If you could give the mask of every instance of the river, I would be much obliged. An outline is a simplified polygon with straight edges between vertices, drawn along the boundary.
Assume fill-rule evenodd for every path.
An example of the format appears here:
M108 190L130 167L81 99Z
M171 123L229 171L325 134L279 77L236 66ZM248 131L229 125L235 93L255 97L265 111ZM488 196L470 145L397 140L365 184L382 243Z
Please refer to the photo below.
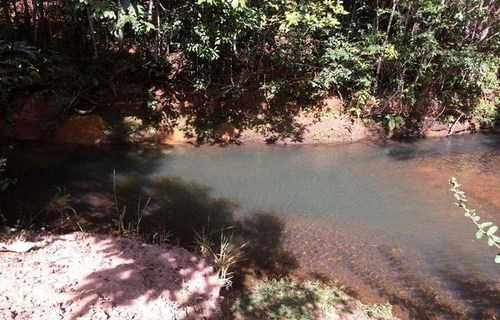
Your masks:
M130 208L140 200L144 203L151 196L147 218L179 230L179 237L191 231L192 225L210 224L214 225L239 224L242 235L254 242L250 253L254 276L260 276L258 269L281 275L296 274L309 278L337 280L347 285L350 293L368 302L390 302L398 306L401 317L416 319L487 319L500 315L500 266L492 261L496 253L484 240L474 240L475 228L453 203L454 199L449 190L448 179L455 175L463 185L472 205L483 218L500 224L500 136L473 135L445 139L381 144L362 143L338 146L321 145L279 146L248 145L244 146L154 148L132 147L97 147L15 145L9 153L10 173L17 176L18 182L2 205L12 212L29 211L58 187L63 187L72 194L80 211L94 217L97 223L112 212L110 199L115 171L119 193Z

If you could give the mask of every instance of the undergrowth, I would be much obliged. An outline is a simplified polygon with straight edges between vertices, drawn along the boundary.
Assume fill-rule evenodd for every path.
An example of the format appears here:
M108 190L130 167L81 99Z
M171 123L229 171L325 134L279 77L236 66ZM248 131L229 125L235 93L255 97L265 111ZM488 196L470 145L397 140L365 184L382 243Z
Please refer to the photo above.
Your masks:
M143 219L151 204L152 198L148 197L144 202L141 197L138 198L135 210L135 214L127 214L128 210L127 205L122 203L120 200L117 184L116 172L113 170L113 196L115 215L114 222L117 234L127 237L138 239L141 241L154 244L168 243L172 236L171 232L165 229L157 231L148 231L143 228Z
M364 320L372 319L383 320L395 319L392 314L392 308L391 304L373 305L365 305L349 297L339 289L334 286L329 286L316 282L297 283L289 279L281 279L256 283L252 290L238 298L233 305L232 310L235 314L237 319L307 319L340 319L355 312L360 313L357 319Z

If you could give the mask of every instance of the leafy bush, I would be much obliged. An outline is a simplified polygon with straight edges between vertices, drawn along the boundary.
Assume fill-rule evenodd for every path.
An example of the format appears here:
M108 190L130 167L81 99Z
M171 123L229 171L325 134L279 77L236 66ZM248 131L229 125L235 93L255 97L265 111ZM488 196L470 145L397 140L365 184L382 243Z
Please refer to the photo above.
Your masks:
M473 115L481 124L485 126L492 127L496 124L500 116L499 112L500 98L496 95L492 95L490 96L486 96L480 99L477 106L473 111Z
M462 208L465 212L465 216L468 217L477 228L478 229L475 235L476 239L480 239L486 236L487 240L489 246L494 246L500 249L500 237L495 234L498 230L498 226L494 225L493 222L484 222L480 223L480 216L477 215L475 210L467 207L467 199L465 194L460 185L455 177L452 177L449 182L452 187L450 190L454 195L454 196L457 201L455 204L460 208ZM496 263L500 263L500 253L496 255L495 260Z
M19 41L9 42L11 41L0 40L0 101L6 101L14 90L19 90L24 89L36 82L40 78L39 71L37 64L39 57L39 52L35 47L27 45L25 42Z

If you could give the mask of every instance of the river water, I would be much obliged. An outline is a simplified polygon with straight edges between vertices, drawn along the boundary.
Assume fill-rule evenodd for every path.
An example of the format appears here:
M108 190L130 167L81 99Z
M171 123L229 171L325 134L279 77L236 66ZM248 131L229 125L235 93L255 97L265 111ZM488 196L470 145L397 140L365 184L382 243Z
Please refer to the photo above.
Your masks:
M10 151L11 172L19 177L18 190L10 195L16 204L25 203L25 211L49 190L63 186L79 203L79 209L94 214L98 222L110 213L112 205L100 196L112 190L113 170L123 201L152 198L147 216L154 220L155 215L172 215L164 223L187 232L190 222L203 224L238 223L242 234L253 241L251 262L253 268L282 275L295 274L310 278L337 280L347 285L350 292L367 302L389 302L400 306L398 312L402 317L414 319L489 319L500 315L500 266L492 261L497 252L484 241L474 240L475 228L453 204L454 200L449 190L448 179L455 175L463 185L472 205L483 218L500 224L500 136L476 135L436 140L424 140L408 143L393 142L381 145L362 143L340 146L268 146L256 145L221 147L183 147L169 148L105 147L101 148L16 146Z

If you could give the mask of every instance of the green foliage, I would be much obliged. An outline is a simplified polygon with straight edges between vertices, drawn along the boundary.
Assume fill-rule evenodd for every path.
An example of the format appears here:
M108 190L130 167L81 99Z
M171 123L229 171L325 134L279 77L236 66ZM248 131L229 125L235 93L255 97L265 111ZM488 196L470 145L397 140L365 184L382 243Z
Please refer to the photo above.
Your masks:
M460 185L455 177L452 177L449 182L452 187L450 190L454 195L457 202L455 203L458 207L462 208L465 212L465 217L469 218L477 228L475 236L478 240L486 236L487 240L489 246L494 246L500 249L500 237L495 234L498 230L498 226L494 225L493 222L480 222L481 218L477 215L475 210L467 207L467 199L465 194ZM495 260L496 263L500 263L500 253L496 255Z
M27 45L25 42L17 41L12 42L10 41L0 40L0 101L5 101L9 98L11 93L16 90L22 90L33 84L40 79L39 70L37 66L37 63L39 59L39 52L35 47Z
M387 114L384 119L384 123L389 132L390 135L392 135L394 131L398 126L404 122L404 119L400 116L394 116L390 114Z
M500 116L498 108L500 104L500 97L495 95L490 98L486 97L481 98L477 106L473 112L473 116L482 124L491 127L495 125L498 120Z
M372 36L366 36L356 42L351 41L348 36L336 35L329 38L324 49L324 53L320 58L320 62L321 70L315 80L316 86L326 90L334 89L342 91L347 95L352 96L359 92L363 92L363 94L371 94L370 89L373 85L374 80L373 67L377 57L380 53L382 49L381 45L377 45L378 39Z
M300 284L287 279L281 279L256 283L251 292L245 294L236 300L232 307L233 312L240 317L248 317L260 319L337 319L353 313L354 309L360 309L358 319L368 320L369 319L395 319L392 315L392 308L389 304L368 306L362 304L351 299L337 288L324 285L317 282L307 282Z
M16 182L16 179L11 178L7 177L4 177L3 174L6 170L7 164L7 159L5 158L0 158L0 193L6 190L8 187Z
M2 9L12 21L5 23L16 32L11 32L15 41L0 41L0 84L5 98L17 88L26 87L40 76L35 49L26 43L56 51L69 46L69 57L78 51L84 60L118 52L131 52L141 62L137 75L143 71L162 84L167 80L187 93L194 93L203 96L204 111L197 110L195 114L205 113L215 123L230 122L228 118L239 118L243 127L254 124L260 103L241 110L226 110L231 106L238 105L246 90L257 96L262 95L276 118L286 118L287 107L294 104L304 108L314 105L314 98L334 94L341 96L347 105L345 110L357 117L371 118L384 123L390 132L398 129L398 125L420 123L427 117L456 117L464 113L466 119L475 116L484 124L494 125L500 85L499 74L499 47L498 3L492 0L453 1L449 0L385 1L367 1L345 2L338 0L303 1L293 0L221 0L173 1L101 0L57 1L44 11L37 11L38 18L26 22L20 12L9 12L23 0L6 0L7 6ZM225 88L235 88L233 94L225 94ZM208 107L213 102L223 106L219 108ZM97 90L106 81L100 81L93 89ZM89 73L96 75L104 74L96 70ZM43 23L53 24L51 29Z

